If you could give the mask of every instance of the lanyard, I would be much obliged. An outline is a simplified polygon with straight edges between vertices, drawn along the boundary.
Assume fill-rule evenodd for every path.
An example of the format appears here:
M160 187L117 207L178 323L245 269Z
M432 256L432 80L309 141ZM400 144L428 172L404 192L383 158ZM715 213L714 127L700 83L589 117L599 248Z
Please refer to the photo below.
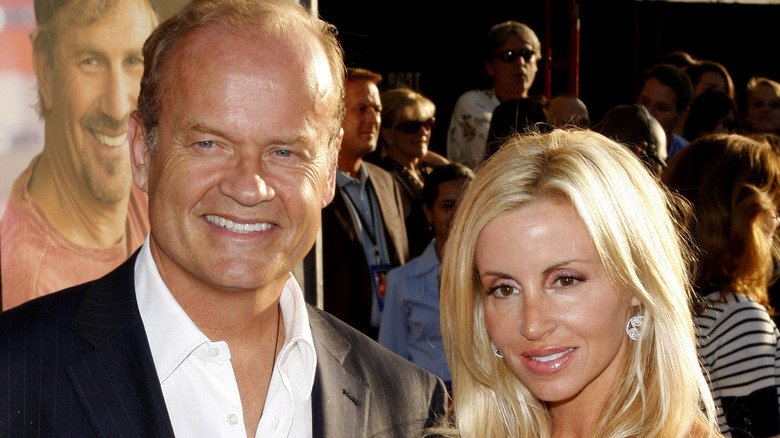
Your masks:
M362 229L366 231L366 234L374 250L377 265L381 265L381 255L378 244L378 238L382 231L378 225L378 221L375 215L379 214L378 202L373 191L373 186L370 186L370 179L366 184L365 188L367 196L369 208L371 224L369 225L361 212L361 210L352 198L347 190L343 190L347 201L351 206L360 223Z

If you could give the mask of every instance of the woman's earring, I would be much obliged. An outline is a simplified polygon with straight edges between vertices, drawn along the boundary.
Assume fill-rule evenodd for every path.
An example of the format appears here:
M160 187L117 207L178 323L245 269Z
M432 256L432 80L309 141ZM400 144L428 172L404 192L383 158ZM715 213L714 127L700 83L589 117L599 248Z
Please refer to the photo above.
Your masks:
M503 358L504 357L503 355L498 348L496 344L492 341L491 342L491 348L495 356L499 358Z
M636 341L640 337L641 333L639 330L643 322L643 315L636 315L629 319L626 328L626 332L630 339Z

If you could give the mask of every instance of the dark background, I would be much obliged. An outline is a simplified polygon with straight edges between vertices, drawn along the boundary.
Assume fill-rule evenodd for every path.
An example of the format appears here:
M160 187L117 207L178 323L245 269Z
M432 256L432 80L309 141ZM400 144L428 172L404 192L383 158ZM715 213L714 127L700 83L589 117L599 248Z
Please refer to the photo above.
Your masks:
M320 0L319 11L323 18L337 26L345 52L347 66L359 66L379 72L385 76L380 91L403 85L418 90L437 104L437 125L430 148L443 153L451 111L458 96L466 90L489 87L478 48L491 25L506 20L516 20L531 26L540 38L544 51L550 42L554 68L551 73L550 90L553 95L570 91L566 67L569 54L571 0L477 0L469 3L449 1L403 0L376 2L361 0ZM780 80L780 5L653 2L637 2L626 0L580 0L580 68L579 95L589 108L592 122L598 121L608 109L615 105L633 102L643 72L658 60L659 56L674 50L684 50L697 58L720 62L730 71L740 98L748 79L757 74ZM539 62L539 70L531 94L543 93L543 62ZM551 42L544 38L548 21Z

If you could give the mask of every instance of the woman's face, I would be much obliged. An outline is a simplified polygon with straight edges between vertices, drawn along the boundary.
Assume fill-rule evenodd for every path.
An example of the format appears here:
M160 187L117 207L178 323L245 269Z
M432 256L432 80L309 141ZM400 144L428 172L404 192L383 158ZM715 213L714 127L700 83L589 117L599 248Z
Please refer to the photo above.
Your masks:
M422 157L427 153L432 129L434 124L433 115L423 115L419 108L412 106L408 106L400 111L395 128L391 130L385 130L385 138L388 148L388 152L394 159L402 161L401 165L416 160Z
M759 85L753 91L749 99L745 117L745 121L753 131L760 133L780 133L780 98L771 87L764 85Z
M548 403L553 412L560 406L595 408L613 393L613 388L625 359L629 341L625 327L639 302L610 283L595 246L583 222L567 200L540 200L493 219L482 230L477 241L476 264L485 295L484 302L485 320L489 334L502 353L508 365L537 398Z

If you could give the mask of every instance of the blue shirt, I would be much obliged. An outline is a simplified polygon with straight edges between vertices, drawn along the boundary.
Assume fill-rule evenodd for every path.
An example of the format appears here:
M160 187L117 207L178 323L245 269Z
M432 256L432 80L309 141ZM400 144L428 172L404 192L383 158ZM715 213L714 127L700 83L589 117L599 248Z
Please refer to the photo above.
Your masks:
M690 143L686 139L674 133L670 142L669 142L666 161L668 162L670 159L684 147Z
M423 253L406 264L391 270L387 278L387 290L384 309L378 339L379 343L396 353L442 378L447 386L451 386L451 378L445 355L440 325L439 288L441 265L436 249L436 242L434 238Z
M362 243L365 256L369 266L390 263L389 252L385 237L384 225L380 208L372 185L364 165L361 163L359 171L359 179L352 178L340 170L337 170L337 186L347 205L353 220L357 227ZM372 290L371 326L376 327L380 326L381 314L376 293Z

